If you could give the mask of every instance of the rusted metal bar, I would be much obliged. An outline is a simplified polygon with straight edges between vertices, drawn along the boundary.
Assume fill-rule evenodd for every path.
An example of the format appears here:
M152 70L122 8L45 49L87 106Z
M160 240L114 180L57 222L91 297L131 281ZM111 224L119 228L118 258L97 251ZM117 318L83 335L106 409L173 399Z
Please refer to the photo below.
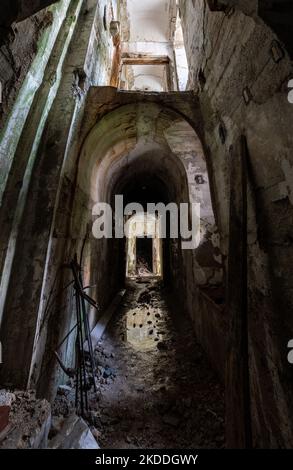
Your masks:
M88 411L87 389L87 385L85 355L83 347L85 340L88 344L90 362L93 384L95 392L97 392L95 376L96 371L93 348L91 339L91 335L88 316L86 306L86 302L98 309L97 303L84 292L82 275L82 271L77 261L77 255L74 259L70 264L74 279L74 286L76 294L76 306L78 325L78 337L76 346L80 363L79 366L79 383L77 379L76 390L76 402L78 399L78 386L80 389L80 399L82 414L84 411L84 404L87 411Z

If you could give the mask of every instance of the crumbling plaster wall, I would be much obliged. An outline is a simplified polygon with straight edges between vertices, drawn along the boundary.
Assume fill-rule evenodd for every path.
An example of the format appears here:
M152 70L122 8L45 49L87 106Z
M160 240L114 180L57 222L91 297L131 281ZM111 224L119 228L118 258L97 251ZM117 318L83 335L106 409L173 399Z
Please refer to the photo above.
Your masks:
M70 120L67 121L70 127L61 142L56 145L62 144L63 158L62 168L58 185L59 191L58 198L54 199L55 211L52 223L50 237L51 249L47 256L46 269L43 279L43 294L47 302L56 277L64 287L73 278L71 273L67 268L59 270L62 264L70 262L76 253L82 262L84 281L87 285L96 283L96 274L99 270L97 265L92 267L91 246L87 241L91 228L86 219L87 202L83 194L76 185L78 158L77 151L80 147L82 138L79 133L83 118L87 112L84 107L89 90L92 85L107 85L110 81L112 61L113 44L109 28L112 18L110 13L117 15L116 2L111 2L114 8L110 8L107 0L97 3L91 0L84 3L83 10L83 18L79 23L67 61L69 65L68 72L73 70L76 79L73 90L75 109L71 108ZM42 330L37 342L37 348L33 358L34 370L31 379L37 386L40 394L52 397L57 384L62 376L54 364L50 363L50 386L48 390L48 380L42 376L48 365L47 359L51 355L52 345L58 345L75 323L74 306L72 309L72 293L70 289L65 292L57 288L57 294L56 302L51 306L49 319L46 313L46 303L42 302L39 318L43 319ZM70 336L61 351L61 355L67 365L74 361L73 349L74 345L74 335ZM62 108L57 107L54 114L59 122L59 129L62 128ZM63 78L65 87L60 96L60 100L64 99L64 93L72 94L68 84ZM52 126L52 137L55 132L59 132L56 127ZM58 308L58 302L62 302L63 312ZM74 206L75 198L79 200L79 206ZM79 224L77 230L71 228L75 223ZM55 322L62 315L61 325ZM105 16L105 11L110 12Z
M291 1L285 0L207 0L209 7L212 11L223 11L227 14L231 14L235 8L247 15L252 16L256 22L263 20L274 32L285 46L291 57L293 53L292 35L291 35L293 24L293 5ZM194 4L198 0L193 0Z
M293 305L291 264L293 259L292 230L293 207L291 194L292 188L293 106L288 103L288 78L292 73L292 66L286 51L277 64L272 58L271 51L272 43L278 39L260 18L253 18L236 9L228 15L220 11L212 11L205 0L181 1L180 6L186 47L190 69L189 86L198 94L203 118L205 140L211 172L211 183L214 196L214 207L221 236L221 251L228 256L229 220L229 194L230 150L242 133L247 137L249 155L248 242L248 307L250 380L252 403L253 441L255 446L290 447L293 440L292 417L292 371L287 362L287 342L293 335L292 309ZM244 101L244 93L249 100Z
M17 5L13 9L14 2L7 2L3 1L0 6L0 77L2 94L2 98L0 106L0 130L2 129L12 108L17 96L34 60L44 45L50 50L50 41L47 35L52 34L54 37L54 27L58 21L57 15L62 16L62 6L47 8L54 1L32 2L28 2L31 8L29 9L27 5ZM26 7L26 12L24 12L22 7ZM33 14L41 9L39 13Z
M26 140L29 140L27 128L30 126L30 112L41 93L42 83L47 90L47 95L52 87L53 91L56 87L56 69L59 61L59 69L62 65L62 51L67 50L68 46L65 40L66 33L62 36L65 43L58 46L57 40L67 14L70 0L62 0L57 7L53 7L43 13L51 18L50 23L34 46L36 50L34 58L30 57L32 63L26 62L20 54L15 50L15 56L14 63L19 62L23 63L26 75L17 78L17 72L10 69L7 63L3 64L4 69L11 79L7 81L2 76L3 106L3 114L0 126L0 163L1 167L0 180L0 198L2 208L3 204L2 199L12 166L16 159L22 157L16 157L17 149L25 144L20 138L26 133ZM41 119L42 113L49 109L49 102L39 102L39 117L34 125L38 126ZM27 52L27 43L22 38L24 45L24 49L20 49L23 53ZM49 63L54 47L57 49L51 63ZM54 93L51 93L51 102L54 98ZM16 78L17 80L17 87L15 83Z
M22 388L29 382L33 388L39 381L46 384L40 392L49 396L60 377L56 372L52 351L68 331L73 320L69 292L68 297L68 310L60 308L59 288L68 282L71 272L62 269L62 264L81 251L84 234L77 240L72 240L69 235L71 199L75 189L75 160L70 158L70 150L78 140L78 129L82 118L88 89L92 85L107 85L110 79L113 46L108 22L105 27L104 10L108 2L104 0L98 3L94 0L64 0L56 6L64 9L54 35L50 35L50 48L45 48L45 61L40 60L37 80L24 84L19 96L24 100L16 103L1 135L1 157L10 157L2 186L3 194L1 213L2 230L1 235L1 339L3 346L4 363L0 370L1 384L9 383ZM69 160L69 179L64 173L65 163ZM70 345L66 344L67 358L72 358L70 351ZM116 14L116 2L113 2L113 13ZM30 72L34 72L37 66L35 62ZM26 322L22 322L25 311ZM35 88L29 89L32 82ZM15 352L16 342L19 348Z
M4 33L13 23L22 21L27 18L33 15L39 11L58 1L59 0L29 0L31 1L23 0L2 0L0 7L0 27L1 33Z

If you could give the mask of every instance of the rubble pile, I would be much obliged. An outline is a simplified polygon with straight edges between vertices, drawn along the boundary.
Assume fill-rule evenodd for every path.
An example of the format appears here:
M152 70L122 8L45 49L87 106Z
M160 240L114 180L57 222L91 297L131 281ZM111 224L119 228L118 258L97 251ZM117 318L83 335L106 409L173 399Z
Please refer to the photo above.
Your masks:
M151 276L152 272L151 271L148 262L141 256L137 258L137 265L136 269L138 277L139 276Z
M0 393L0 409L4 401L9 408L9 418L7 426L3 429L0 438L0 448L9 449L29 449L46 448L48 443L48 435L51 425L51 405L45 400L37 400L34 391L28 391L24 392L20 391L10 392L3 389Z
M70 379L67 384L60 387L53 407L53 423L50 435L50 447L57 448L68 445L78 449L80 444L92 449L93 439L104 448L224 448L224 403L222 386L218 382L202 350L195 340L190 319L181 312L172 312L168 306L162 282L157 279L142 277L129 281L128 292L120 308L116 313L103 337L95 349L97 396L92 383L88 390L89 404L89 414L82 423L72 416L74 409L74 382ZM72 439L75 435L76 430L80 431L78 439Z
M99 449L97 441L86 422L80 417L73 413L66 418L53 418L51 433L51 438L49 442L49 448L54 449ZM55 431L54 438L52 432Z
M97 366L97 381L100 393L98 399L91 389L90 410L90 419L99 443L104 448L222 448L224 444L224 420L223 391L194 336L190 320L182 312L174 313L170 311L166 302L162 283L157 279L142 278L130 281L128 292L120 309L116 314L95 350L95 358Z

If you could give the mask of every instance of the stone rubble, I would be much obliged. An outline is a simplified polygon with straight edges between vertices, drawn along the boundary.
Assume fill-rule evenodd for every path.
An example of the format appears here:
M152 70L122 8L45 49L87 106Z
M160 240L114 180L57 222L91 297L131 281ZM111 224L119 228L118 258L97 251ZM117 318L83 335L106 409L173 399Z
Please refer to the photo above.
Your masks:
M56 435L50 442L49 447L52 449L99 449L96 439L86 423L83 419L79 417L72 413L68 418L64 419L62 423L58 422L58 431Z
M86 423L75 415L75 394L73 381L69 380L67 384L59 387L57 396L52 408L53 417L49 444L51 448L78 448L82 445L91 447L94 439L96 445L106 448L224 448L224 402L222 386L218 382L202 350L194 339L190 318L180 312L171 312L168 303L168 297L161 282L157 279L144 277L129 281L128 292L121 307L116 313L103 337L95 349L97 396L92 386L89 392L89 403L90 411Z
M194 339L190 319L181 312L177 313L170 311L162 283L156 279L141 278L129 282L128 293L120 309L112 320L104 336L95 349L95 356L97 367L97 375L96 379L99 389L98 397L94 394L93 389L89 392L90 414L88 421L92 434L102 448L224 448L224 408L223 390L216 378L203 352ZM61 387L53 408L54 412L65 410L67 417L74 404L74 393L65 396Z
M34 391L15 391L12 393L8 393L8 400L10 404L9 424L0 437L0 448L5 449L31 449L46 448L48 444L48 435L51 425L51 405L45 400L38 400L35 395ZM3 403L3 396L6 395L6 404L7 402L7 391L0 391L0 403Z

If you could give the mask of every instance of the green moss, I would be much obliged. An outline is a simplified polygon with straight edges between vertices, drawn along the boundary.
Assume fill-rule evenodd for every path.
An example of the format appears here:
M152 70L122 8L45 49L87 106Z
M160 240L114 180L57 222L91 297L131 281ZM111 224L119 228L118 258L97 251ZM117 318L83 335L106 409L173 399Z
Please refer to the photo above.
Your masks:
M8 118L5 126L0 133L0 163L1 167L0 186L0 204L7 179L14 156L22 131L30 110L35 94L42 82L45 70L59 32L65 18L71 0L64 0L48 9L53 13L53 22L49 27L45 29L38 41L37 48L37 52L26 78L23 83L12 110Z

